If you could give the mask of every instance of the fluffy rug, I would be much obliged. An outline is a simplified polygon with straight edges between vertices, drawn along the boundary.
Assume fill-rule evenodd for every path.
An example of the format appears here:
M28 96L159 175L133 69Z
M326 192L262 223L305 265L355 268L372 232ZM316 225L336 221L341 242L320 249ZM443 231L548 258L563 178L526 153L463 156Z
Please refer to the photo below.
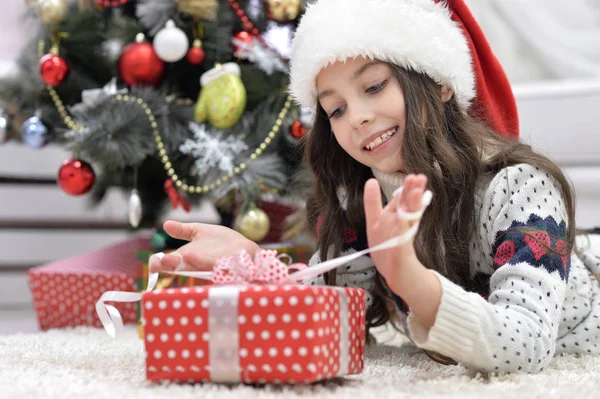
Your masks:
M594 398L600 391L600 357L559 356L542 374L488 375L472 373L460 366L443 366L432 362L422 353L396 339L368 349L365 371L359 375L311 385L287 386L229 386L210 384L156 384L145 381L143 345L133 327L128 327L126 335L119 340L111 340L103 329L81 328L0 337L0 384L3 398L145 398L215 398L224 399L301 397L312 398L452 398L505 398L516 397L539 398Z

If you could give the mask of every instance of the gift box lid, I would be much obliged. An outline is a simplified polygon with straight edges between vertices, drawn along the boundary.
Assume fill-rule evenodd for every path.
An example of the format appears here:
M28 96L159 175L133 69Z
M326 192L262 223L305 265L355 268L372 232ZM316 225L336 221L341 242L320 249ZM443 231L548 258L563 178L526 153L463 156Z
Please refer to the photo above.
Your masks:
M137 252L141 249L152 249L149 236L137 235L131 238L113 245L107 246L94 251L89 252L58 260L47 264L35 267L29 270L28 274L33 275L40 273L63 273L86 274L122 274L135 276L136 272Z

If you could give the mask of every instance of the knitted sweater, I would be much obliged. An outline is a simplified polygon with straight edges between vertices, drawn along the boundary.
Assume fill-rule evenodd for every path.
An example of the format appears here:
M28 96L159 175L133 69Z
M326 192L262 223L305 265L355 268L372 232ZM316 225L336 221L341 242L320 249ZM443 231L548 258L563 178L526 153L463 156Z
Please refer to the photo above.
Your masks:
M398 310L409 337L418 347L447 356L470 368L483 371L536 372L543 370L556 352L600 353L600 280L590 273L600 273L600 260L589 247L578 255L567 257L549 251L529 236L509 229L516 227L528 227L537 239L560 253L565 246L566 212L558 184L545 172L526 163L506 168L495 175L481 178L476 196L476 228L470 243L470 263L471 285L462 287L433 271L442 284L442 296L434 325L428 330L398 296L393 295L398 305ZM371 291L376 270L368 254L338 270L338 285L357 286ZM364 249L367 245L364 233L345 228L343 255ZM390 175L373 170L387 198L391 198L392 193L403 181L402 174ZM321 256L316 252L309 264L319 263ZM323 284L322 276L310 284Z

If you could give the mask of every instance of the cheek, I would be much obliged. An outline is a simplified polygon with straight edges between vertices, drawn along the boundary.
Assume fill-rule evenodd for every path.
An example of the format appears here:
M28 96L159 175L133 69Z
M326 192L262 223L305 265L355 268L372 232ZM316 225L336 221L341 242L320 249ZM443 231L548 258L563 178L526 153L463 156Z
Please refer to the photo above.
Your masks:
M342 149L347 153L354 158L357 154L356 147L352 141L352 136L338 129L337 133L334 129L334 135L336 140Z

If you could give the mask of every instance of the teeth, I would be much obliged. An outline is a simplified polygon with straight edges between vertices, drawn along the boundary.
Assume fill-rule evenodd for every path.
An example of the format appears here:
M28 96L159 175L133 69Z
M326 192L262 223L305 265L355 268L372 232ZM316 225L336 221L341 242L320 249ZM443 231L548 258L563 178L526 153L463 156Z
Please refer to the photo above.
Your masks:
M382 135L366 145L367 150L372 150L391 138L394 134L396 132L396 128L392 128L384 133Z

